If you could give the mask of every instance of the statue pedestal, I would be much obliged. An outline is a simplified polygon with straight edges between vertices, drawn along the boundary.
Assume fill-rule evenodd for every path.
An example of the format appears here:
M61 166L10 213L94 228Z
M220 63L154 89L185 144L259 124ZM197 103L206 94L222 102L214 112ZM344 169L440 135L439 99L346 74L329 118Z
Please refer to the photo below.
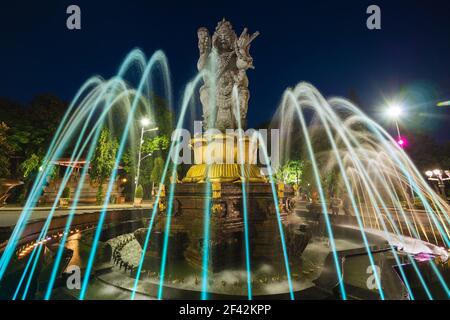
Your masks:
M208 247L209 255L209 271L215 272L230 268L245 268L245 248L242 188L241 183L214 183L210 192L206 191L206 184L200 183L183 183L177 185L174 197L174 208L172 221L171 232L186 232L188 236L188 245L184 254L185 259L190 265L201 268L204 248L204 221L206 197L210 196L210 235ZM246 187L247 195L247 213L251 260L256 265L260 263L268 263L282 266L284 262L275 204L270 183L247 183ZM288 208L286 204L293 195L293 188L287 187L279 201L280 218L286 233L288 232ZM308 239L301 239L298 241L307 243ZM163 222L161 228L165 227ZM295 261L294 256L291 261Z
M205 137L199 137L192 139L190 145L193 150L194 156L194 164L189 170L182 182L203 182L207 181L214 182L238 182L242 181L251 182L266 182L266 179L262 176L260 168L256 165L257 161L257 155L258 143L257 139L246 136L240 137L236 135L224 134L216 134L216 135Z
M246 263L245 228L247 227L250 246L249 250L251 263L255 268L262 264L268 264L277 269L284 270L284 259L279 224L280 219L285 240L288 245L289 262L297 264L310 238L310 234L298 232L292 222L289 222L288 215L292 210L291 199L295 196L292 186L280 184L273 190L271 185L261 173L260 168L256 165L258 144L256 139L246 136L242 137L228 134L217 134L209 137L197 137L191 140L195 163L189 170L182 183L176 183L172 200L171 224L169 238L172 243L171 252L168 259L170 265L174 265L181 260L198 270L204 267L203 260L205 247L208 248L208 272L217 272L228 269L245 269ZM167 212L160 210L154 232L160 234L166 233ZM209 238L205 240L204 233L205 214L209 214ZM161 251L161 245L153 248L146 254L158 256ZM138 231L135 236L142 245L144 231ZM243 225L245 208L247 213L247 226ZM242 182L244 182L246 196L244 198ZM275 202L273 192L276 192L277 202Z

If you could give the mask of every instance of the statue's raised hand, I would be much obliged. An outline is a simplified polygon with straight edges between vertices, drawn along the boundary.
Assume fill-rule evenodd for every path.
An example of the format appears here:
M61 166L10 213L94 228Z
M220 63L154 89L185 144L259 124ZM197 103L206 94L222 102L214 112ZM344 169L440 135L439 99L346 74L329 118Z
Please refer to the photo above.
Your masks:
M201 55L208 53L211 51L211 39L209 33L209 31L205 28L199 28L197 32L198 38L198 47Z
M247 28L244 28L241 34L235 43L235 51L237 55L238 61L238 67L243 68L253 68L253 60L249 52L251 42L259 35L259 32L256 32L251 35L247 34Z

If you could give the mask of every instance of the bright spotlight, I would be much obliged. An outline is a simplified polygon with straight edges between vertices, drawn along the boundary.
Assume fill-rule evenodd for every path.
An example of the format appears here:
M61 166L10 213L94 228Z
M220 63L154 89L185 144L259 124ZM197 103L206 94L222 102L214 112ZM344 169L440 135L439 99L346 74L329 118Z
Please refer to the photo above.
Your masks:
M425 172L426 176L431 177L433 176L433 172L430 170L429 170Z
M403 110L402 106L398 104L391 104L393 105L389 105L387 111L388 116L392 118L397 118L402 115Z
M150 120L147 118L145 117L140 120L142 126L146 127L147 126L150 124Z

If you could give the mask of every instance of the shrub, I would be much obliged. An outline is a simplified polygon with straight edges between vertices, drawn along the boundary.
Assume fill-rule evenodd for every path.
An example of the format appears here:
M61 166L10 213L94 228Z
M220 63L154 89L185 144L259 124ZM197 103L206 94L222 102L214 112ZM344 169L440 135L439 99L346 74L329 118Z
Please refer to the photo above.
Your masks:
M137 189L136 187L135 196L137 198L143 198L143 189L142 185L138 185Z
M69 187L66 186L63 190L61 197L62 198L70 198L70 191L71 191Z

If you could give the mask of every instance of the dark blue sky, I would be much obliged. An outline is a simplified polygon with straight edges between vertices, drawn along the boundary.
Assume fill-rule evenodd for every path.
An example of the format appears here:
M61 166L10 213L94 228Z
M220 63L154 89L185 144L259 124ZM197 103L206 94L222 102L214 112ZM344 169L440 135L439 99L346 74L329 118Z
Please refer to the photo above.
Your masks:
M141 47L149 57L156 49L163 49L168 56L174 84L175 98L179 97L184 83L195 75L198 55L196 32L198 27L205 26L212 30L223 16L232 22L237 33L246 25L250 31L260 31L261 35L253 42L251 51L256 69L248 72L251 94L249 114L250 126L271 118L285 88L301 81L311 82L326 96L342 95L348 97L351 91L356 91L363 109L383 123L377 112L385 99L400 95L407 100L408 118L403 125L410 130L428 131L442 140L450 139L450 108L434 107L438 100L450 100L450 4L449 0L417 1L396 0L392 1L283 1L136 1L2 1L0 5L0 96L27 103L36 93L52 92L69 101L83 81L95 73L108 77L114 74L125 55L134 47ZM78 3L82 12L82 31L70 31L66 29L66 6ZM382 14L382 30L371 31L366 28L366 9L369 4L379 4Z

